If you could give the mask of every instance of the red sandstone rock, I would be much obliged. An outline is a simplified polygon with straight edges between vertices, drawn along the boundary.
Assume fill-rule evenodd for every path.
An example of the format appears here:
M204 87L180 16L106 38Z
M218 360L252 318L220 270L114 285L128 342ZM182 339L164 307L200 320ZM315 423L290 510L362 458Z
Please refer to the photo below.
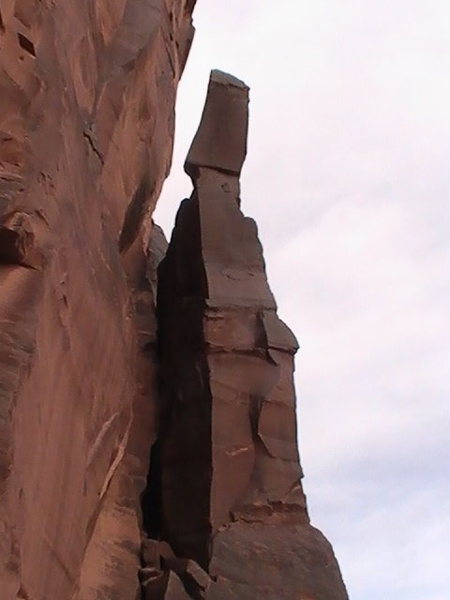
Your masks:
M167 254L160 267L158 306L162 360L163 402L164 415L160 432L161 510L161 532L180 556L193 558L208 571L214 582L204 591L209 600L222 600L263 598L278 600L307 597L319 600L344 600L347 596L330 544L310 525L300 479L302 475L298 459L293 369L297 343L292 333L276 314L276 305L266 279L264 261L254 221L244 216L239 208L238 179L246 147L248 88L229 75L213 72L201 123L185 164L195 186L192 196L181 205Z
M208 97L199 127L188 154L185 165L185 171L193 175L198 167L209 167L214 169L239 175L246 155L247 132L248 126L248 87L241 81L229 75L215 69L211 74L208 92Z
M192 38L192 0L66 0L50 1L8 0L0 5L0 492L0 599L58 600L133 599L140 591L139 579L141 536L140 495L145 486L151 444L156 436L157 420L154 306L152 284L146 279L147 266L141 224L147 210L152 211L171 163L175 93Z
M0 600L248 600L256 598L342 600L346 595L331 548L322 535L310 526L300 482L292 376L296 339L276 315L254 222L239 210L239 176L246 153L248 87L233 77L214 70L201 125L185 163L195 185L193 197L183 203L160 279L158 333L155 311L158 265L167 249L163 233L149 220L171 162L175 93L193 38L191 15L196 0L42 0L7 0L0 9ZM160 378L165 397L159 396Z

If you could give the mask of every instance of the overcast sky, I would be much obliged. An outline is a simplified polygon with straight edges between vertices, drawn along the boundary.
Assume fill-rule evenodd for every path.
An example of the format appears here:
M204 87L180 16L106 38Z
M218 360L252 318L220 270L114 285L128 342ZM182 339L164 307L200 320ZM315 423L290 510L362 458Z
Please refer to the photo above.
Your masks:
M219 68L244 79L251 88L249 152L242 180L242 209L256 219L265 251L269 277L282 316L300 339L296 377L299 409L300 447L311 518L333 544L352 600L450 600L450 313L450 0L198 0L195 13L196 37L179 92L175 157L171 174L154 217L170 233L178 203L192 190L181 166L201 115L210 68Z

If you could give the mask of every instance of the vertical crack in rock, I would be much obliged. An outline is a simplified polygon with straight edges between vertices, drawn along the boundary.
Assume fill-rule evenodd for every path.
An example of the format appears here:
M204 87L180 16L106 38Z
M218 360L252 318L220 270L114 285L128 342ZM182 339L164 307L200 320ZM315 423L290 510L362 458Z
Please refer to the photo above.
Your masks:
M289 328L277 317L275 301L267 282L262 251L254 221L241 213L239 177L246 153L248 121L248 88L242 81L219 71L212 71L202 119L184 166L195 186L191 197L181 203L168 251L159 268L158 315L162 403L157 464L152 463L153 475L149 478L150 494L159 499L143 508L160 512L146 517L152 532L168 542L177 556L192 562L206 577L207 582L188 587L185 570L179 568L180 558L167 559L165 565L180 575L190 596L215 600L253 600L260 597L276 600L315 598L323 600L345 600L347 596L331 546L320 533L310 525L302 485L298 453L293 372L297 343Z

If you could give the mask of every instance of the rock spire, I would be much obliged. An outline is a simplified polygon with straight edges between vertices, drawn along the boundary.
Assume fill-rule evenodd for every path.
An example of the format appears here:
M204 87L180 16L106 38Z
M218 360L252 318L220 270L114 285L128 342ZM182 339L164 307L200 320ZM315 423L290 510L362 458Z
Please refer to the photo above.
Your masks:
M255 222L240 211L239 177L246 152L249 90L244 83L220 71L212 71L202 119L184 166L195 186L191 197L181 203L167 254L159 268L158 310L162 377L162 416L159 453L160 493L160 535L170 543L177 555L193 559L212 577L206 598L213 600L293 599L344 600L347 596L332 549L321 533L310 525L301 480L302 475L297 447L296 406L293 376L297 340L277 315L275 301L267 281L263 256Z

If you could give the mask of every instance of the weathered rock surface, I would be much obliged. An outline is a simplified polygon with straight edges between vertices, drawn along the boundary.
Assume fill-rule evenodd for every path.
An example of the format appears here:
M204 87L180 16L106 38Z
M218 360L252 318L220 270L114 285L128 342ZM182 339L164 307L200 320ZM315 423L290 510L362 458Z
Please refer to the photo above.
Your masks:
M0 600L151 600L250 599L342 600L346 595L331 548L321 534L310 526L300 480L292 373L297 341L277 317L253 220L244 217L239 208L239 176L246 153L248 89L243 82L214 70L201 125L185 162L195 188L192 197L181 205L170 248L156 277L168 243L150 218L171 163L175 93L193 38L192 16L195 0L7 0L0 9Z
M274 299L267 282L262 251L254 221L244 216L239 207L239 175L245 155L248 114L248 87L232 77L214 70L200 127L187 158L185 169L193 178L194 194L181 205L168 251L159 268L158 310L161 351L163 413L160 434L158 478L152 483L160 489L160 534L170 542L177 555L194 559L211 576L211 586L204 586L201 597L217 600L275 599L344 600L347 596L330 544L309 524L298 456L293 373L297 341L286 325L278 318Z
M152 211L169 168L172 150L175 93L193 35L191 15L196 0L6 0L0 8L0 599L56 600L134 599L140 591L138 572L141 562L140 494L145 486L151 444L156 436L155 322L152 283L146 276L147 266L141 224L146 211Z

